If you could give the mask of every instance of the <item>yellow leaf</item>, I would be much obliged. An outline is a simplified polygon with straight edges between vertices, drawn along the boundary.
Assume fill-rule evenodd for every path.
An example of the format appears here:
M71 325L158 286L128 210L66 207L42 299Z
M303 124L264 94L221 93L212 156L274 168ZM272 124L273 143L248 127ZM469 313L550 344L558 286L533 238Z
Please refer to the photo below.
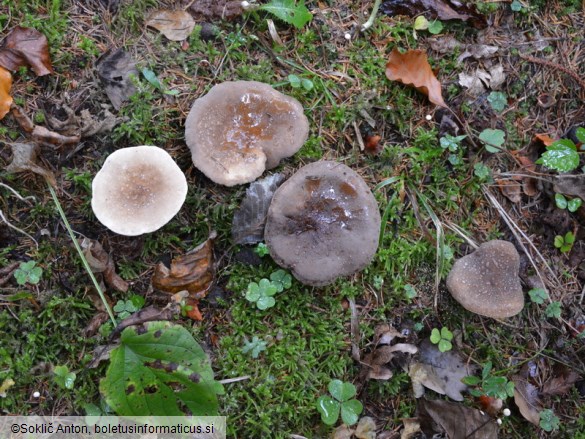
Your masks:
M4 117L9 111L13 100L9 93L12 85L12 80L11 73L4 68L0 67L0 119L3 119Z

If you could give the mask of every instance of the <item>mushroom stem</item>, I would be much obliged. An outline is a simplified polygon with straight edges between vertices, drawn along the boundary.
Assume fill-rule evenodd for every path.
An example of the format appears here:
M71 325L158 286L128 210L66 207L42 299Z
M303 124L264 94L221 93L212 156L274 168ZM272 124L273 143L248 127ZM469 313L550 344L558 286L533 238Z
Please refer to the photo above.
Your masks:
M253 11L259 9L260 6L259 5L254 3L254 0L249 1L245 1L245 0L241 2L240 6L241 6L243 10L248 12Z
M375 18L378 12L379 8L381 4L381 0L375 0L373 7L372 12L368 20L361 26L361 30L362 32L368 30L374 24Z
M101 288L90 267L77 240L64 212L53 187L47 179L47 184L52 197L60 216L81 259L84 267L92 281L97 292L115 328L117 326L117 322Z

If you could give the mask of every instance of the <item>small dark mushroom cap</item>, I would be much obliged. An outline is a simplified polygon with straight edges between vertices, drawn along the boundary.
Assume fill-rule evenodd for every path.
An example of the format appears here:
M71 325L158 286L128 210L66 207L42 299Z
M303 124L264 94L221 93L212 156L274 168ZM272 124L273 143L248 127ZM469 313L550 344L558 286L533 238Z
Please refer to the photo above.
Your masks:
M185 176L169 154L163 149L153 146L136 146L117 150L108 156L101 169L96 175L92 183L92 208L98 220L111 230L121 235L134 236L155 231L171 220L181 208L185 200L187 192L187 184Z
M282 159L290 156L297 152L306 140L309 132L309 125L302 106L298 101L275 90L268 84L251 81L223 82L215 86L204 96L195 101L185 122L185 134L186 142L191 151L194 165L214 182L228 186L247 183L255 180L267 169L275 168Z
M501 240L493 240L479 246L474 252L456 261L447 278L447 288L455 299L466 309L477 314L494 318L504 318L513 316L521 312L524 306L524 297L519 276L519 254L512 243Z
M331 283L338 277L351 275L367 266L377 250L381 220L378 205L368 186L358 174L345 165L330 161L319 161L303 167L276 190L268 212L265 234L265 240L271 255L277 264L292 271L293 275L304 284L319 286Z

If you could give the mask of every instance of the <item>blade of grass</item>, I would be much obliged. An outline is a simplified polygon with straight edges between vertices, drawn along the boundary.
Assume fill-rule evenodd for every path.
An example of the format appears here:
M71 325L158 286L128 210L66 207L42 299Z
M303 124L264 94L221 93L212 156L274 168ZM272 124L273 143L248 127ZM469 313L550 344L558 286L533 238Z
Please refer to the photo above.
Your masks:
M48 181L47 183L48 187L54 202L62 220L66 228L82 262L84 267L92 281L96 290L97 291L112 322L115 328L117 326L117 322L101 288L88 263L69 223L63 210L53 186Z

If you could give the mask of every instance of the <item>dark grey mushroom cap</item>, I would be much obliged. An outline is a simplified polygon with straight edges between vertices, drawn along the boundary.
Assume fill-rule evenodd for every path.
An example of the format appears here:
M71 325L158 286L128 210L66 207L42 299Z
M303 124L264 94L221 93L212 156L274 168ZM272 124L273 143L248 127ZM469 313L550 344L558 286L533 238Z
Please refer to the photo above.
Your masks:
M304 284L321 286L331 283L338 277L351 275L367 266L377 250L381 220L378 205L368 186L358 174L345 165L330 161L320 161L305 166L279 187L275 193L268 212L265 234L265 240L272 257L280 266L290 269L295 277Z
M474 252L456 261L447 278L447 288L455 299L465 308L474 313L493 318L505 318L513 316L521 312L524 306L524 297L519 276L519 254L512 243L501 240L493 240L479 246Z
M204 96L195 101L185 122L185 135L187 146L190 148L194 165L214 182L228 186L247 183L255 180L267 169L271 169L277 166L281 159L291 156L299 150L306 140L309 132L309 125L302 106L298 101L275 90L268 84L252 81L236 81L217 84Z

